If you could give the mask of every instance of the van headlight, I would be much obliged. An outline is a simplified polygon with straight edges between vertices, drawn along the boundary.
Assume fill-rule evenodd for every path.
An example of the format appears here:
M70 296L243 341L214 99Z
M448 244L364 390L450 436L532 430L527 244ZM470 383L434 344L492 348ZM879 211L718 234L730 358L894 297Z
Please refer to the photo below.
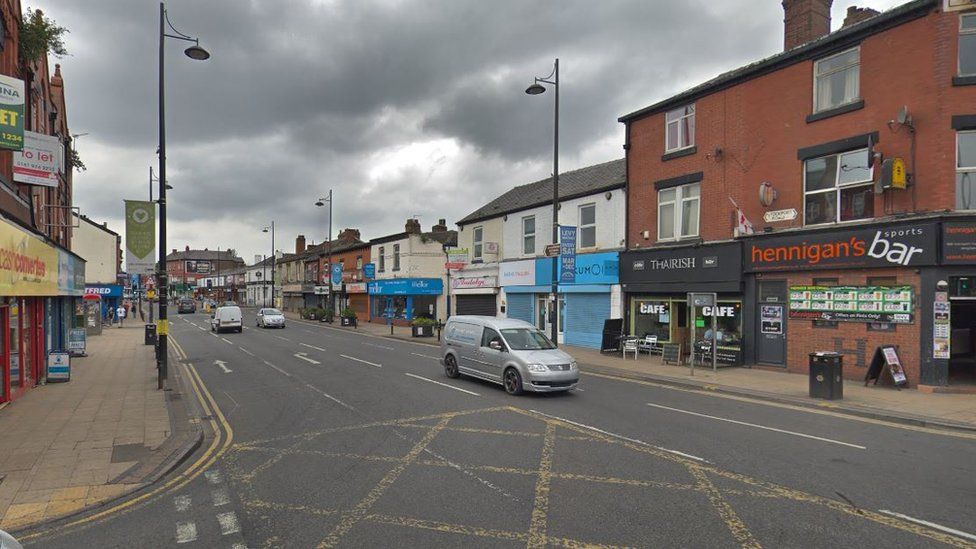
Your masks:
M535 363L527 365L527 371L535 373L543 373L547 371L547 367L542 364Z

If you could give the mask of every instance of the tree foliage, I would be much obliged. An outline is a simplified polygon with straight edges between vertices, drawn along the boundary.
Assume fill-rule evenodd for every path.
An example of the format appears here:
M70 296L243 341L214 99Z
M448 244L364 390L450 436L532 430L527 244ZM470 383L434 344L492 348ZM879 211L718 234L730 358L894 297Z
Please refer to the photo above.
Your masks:
M79 171L86 171L87 168L81 159L76 149L72 148L68 148L69 156L68 162L70 167L75 169Z
M41 58L46 52L56 57L60 58L68 54L64 41L64 35L70 31L64 27L57 25L55 21L45 16L41 11L28 8L19 24L19 50L21 61L30 62Z

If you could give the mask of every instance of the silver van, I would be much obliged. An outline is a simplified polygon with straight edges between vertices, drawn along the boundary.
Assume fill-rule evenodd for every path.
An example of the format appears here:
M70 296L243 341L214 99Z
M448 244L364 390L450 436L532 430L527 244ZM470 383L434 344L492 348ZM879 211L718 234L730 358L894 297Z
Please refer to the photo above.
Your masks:
M573 357L559 349L537 328L524 321L483 316L454 316L449 318L444 330L441 348L441 362L448 377L457 378L462 374L501 384L509 394L517 395L524 391L547 392L571 390L577 386L579 379L579 370Z

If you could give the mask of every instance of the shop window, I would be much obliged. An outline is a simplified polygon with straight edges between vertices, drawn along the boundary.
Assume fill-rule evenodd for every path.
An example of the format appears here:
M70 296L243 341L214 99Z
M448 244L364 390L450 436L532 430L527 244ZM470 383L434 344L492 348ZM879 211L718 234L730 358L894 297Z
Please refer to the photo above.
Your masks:
M382 246L378 248L378 272L385 272L385 247Z
M535 232L536 234L535 220L535 216L529 216L522 218L522 255L534 255L536 246L535 243Z
M700 182L661 190L658 193L658 241L664 241L699 236L700 189Z
M956 210L976 210L976 131L957 132L956 180Z
M958 47L958 76L976 76L976 14L960 15L960 29Z
M805 203L804 212L806 225L811 225L874 218L874 202L873 169L868 148L806 160L804 164L804 177Z
M695 145L695 105L692 104L669 111L666 115L666 147L665 154L683 149L689 148Z
M859 87L859 48L854 48L835 55L816 61L814 71L814 112L820 112L836 108L860 100Z
M813 278L813 286L837 286L839 282L837 278ZM839 324L838 321L822 320L813 320L813 326L819 328L837 328Z
M596 204L587 204L579 207L579 231L577 245L578 248L591 248L596 246Z
M473 229L473 252L472 261L482 261L483 257L483 227L480 226Z
M11 388L18 388L22 386L22 379L20 363L20 313L19 315L20 307L18 301L15 297L10 303L9 312L9 329L10 381Z
M400 244L393 244L393 266L392 271L400 271Z
M429 318L434 319L437 317L436 304L437 296L427 295L412 296L411 305L412 303L411 319L418 318Z
M659 342L669 342L671 338L671 302L666 299L634 299L631 304L631 322L633 335L642 338L648 336L656 336Z

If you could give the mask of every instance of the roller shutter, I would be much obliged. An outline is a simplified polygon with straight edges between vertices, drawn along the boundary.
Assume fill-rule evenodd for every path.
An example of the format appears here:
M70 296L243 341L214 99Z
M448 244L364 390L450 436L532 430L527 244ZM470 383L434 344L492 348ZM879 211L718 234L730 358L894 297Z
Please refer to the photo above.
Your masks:
M534 294L509 294L507 297L507 318L522 320L533 324L534 310L533 302Z
M564 340L567 344L599 349L601 345L604 320L610 318L610 294L602 293L600 294L566 294L566 303Z
M456 295L456 314L461 315L479 315L495 317L497 313L496 300L496 295L492 294L476 294L472 295Z

